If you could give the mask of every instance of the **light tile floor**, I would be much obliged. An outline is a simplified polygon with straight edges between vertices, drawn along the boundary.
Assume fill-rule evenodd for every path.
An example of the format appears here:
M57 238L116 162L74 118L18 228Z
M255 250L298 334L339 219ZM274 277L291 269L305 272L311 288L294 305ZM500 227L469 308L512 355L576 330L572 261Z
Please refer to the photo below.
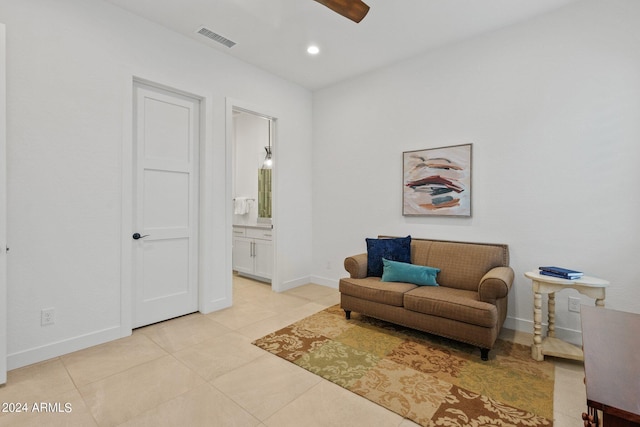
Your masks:
M279 294L272 292L269 285L239 277L234 279L234 307L206 315L197 313L135 330L132 336L8 372L8 384L0 389L1 410L17 411L19 402L28 405L26 412L0 412L0 426L266 426L271 427L304 426L372 426L409 427L415 424L375 404L252 345L251 341L339 302L338 290L311 284ZM584 370L581 363L556 360L556 372L554 414L556 427L582 426L580 418L585 406ZM504 338L529 343L532 336L507 330L503 334Z

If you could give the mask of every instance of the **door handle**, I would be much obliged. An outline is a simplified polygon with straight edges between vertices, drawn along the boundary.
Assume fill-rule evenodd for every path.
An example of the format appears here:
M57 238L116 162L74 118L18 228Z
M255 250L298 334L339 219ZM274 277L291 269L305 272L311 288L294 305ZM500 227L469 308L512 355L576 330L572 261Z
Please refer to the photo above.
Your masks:
M137 232L132 235L132 237L135 241L136 240L149 236L148 234L144 235L140 235L140 233L137 233Z

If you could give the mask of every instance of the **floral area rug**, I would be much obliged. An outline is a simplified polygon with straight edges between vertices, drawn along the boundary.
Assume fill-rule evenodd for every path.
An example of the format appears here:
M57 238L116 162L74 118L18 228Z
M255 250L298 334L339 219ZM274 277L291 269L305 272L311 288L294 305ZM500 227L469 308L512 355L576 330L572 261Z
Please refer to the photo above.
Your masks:
M491 351L489 361L482 362L478 348L353 313L350 320L345 320L344 311L336 305L257 340L253 344L372 401L423 426L553 426L554 365L550 362L537 362L531 359L529 346L499 340Z

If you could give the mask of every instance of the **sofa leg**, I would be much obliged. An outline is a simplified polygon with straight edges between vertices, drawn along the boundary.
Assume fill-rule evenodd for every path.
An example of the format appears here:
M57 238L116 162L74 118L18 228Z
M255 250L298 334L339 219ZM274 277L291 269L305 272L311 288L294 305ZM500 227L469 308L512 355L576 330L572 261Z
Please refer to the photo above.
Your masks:
M483 348L481 348L481 358L483 361L487 361L488 359L489 349Z
M345 315L347 320L350 320L351 316L351 310L343 310L345 311Z

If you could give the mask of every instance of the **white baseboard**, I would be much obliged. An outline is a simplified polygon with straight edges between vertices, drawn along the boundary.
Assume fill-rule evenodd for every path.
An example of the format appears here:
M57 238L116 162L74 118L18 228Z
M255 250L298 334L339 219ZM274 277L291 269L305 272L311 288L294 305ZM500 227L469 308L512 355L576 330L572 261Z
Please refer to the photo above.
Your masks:
M209 301L205 306L200 308L200 312L204 314L208 314L212 312L218 311L232 306L232 299L227 297L223 297L225 298L221 298Z
M280 292L286 291L307 284L312 283L311 280L311 276L306 276L304 277L285 282L283 282L278 290Z
M310 282L316 284L329 287L331 288L338 289L339 284L339 280L331 279L319 276L311 276Z
M119 325L113 327L81 336L75 337L49 344L7 355L7 366L8 370L16 369L22 367L53 358L76 351L104 343L130 335L122 335L122 329Z
M307 276L305 277L286 282L283 283L279 291L286 291L300 286L309 284L311 283L329 287L331 288L338 289L338 281L333 279L326 278L318 276Z
M532 320L507 317L503 326L505 328L518 331L533 333L534 327ZM556 337L563 340L578 346L582 346L582 331L558 327L556 324ZM547 323L542 323L543 329L542 333L546 334Z

